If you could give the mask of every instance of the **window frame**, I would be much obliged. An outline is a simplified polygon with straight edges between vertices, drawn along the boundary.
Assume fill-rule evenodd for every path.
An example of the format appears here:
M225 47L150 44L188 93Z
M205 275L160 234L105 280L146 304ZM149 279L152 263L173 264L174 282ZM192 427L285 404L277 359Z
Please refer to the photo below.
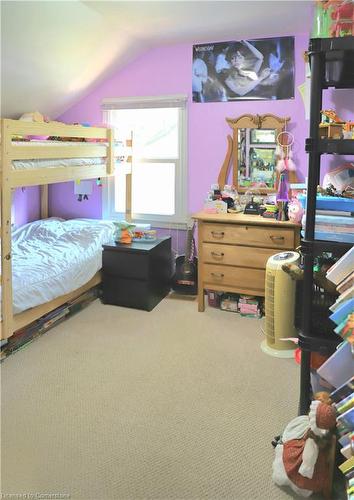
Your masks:
M160 228L185 229L188 221L188 187L187 183L188 179L187 158L187 95L174 95L172 96L155 96L149 97L115 98L103 99L101 107L103 112L103 121L108 127L110 122L110 112L117 110L124 109L164 108L171 107L178 108L178 126L179 150L178 159L149 159L141 158L142 162L150 163L166 162L175 163L175 215L149 214L142 214L132 213L131 219L133 223L151 223L152 227ZM119 220L125 219L126 213L120 212L115 211L115 184L114 186L115 175L107 177L102 189L102 210L104 219ZM134 145L133 147L133 164L134 162Z

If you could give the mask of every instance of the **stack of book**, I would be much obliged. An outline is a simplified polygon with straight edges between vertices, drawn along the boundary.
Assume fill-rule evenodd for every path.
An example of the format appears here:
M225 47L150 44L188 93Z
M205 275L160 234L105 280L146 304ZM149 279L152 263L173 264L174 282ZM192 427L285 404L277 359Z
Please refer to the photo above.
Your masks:
M350 243L354 243L354 199L335 196L328 196L317 194L316 201L315 230L315 239L320 240L325 240ZM299 194L298 198L304 208L306 208L306 196ZM302 235L304 235L306 217L304 216L302 222Z
M341 447L341 452L343 456L343 463L338 467L344 475L347 481L347 492L348 500L354 500L354 376L353 376L341 386L331 393L331 397L337 412L337 428L338 440Z
M332 312L330 319L337 325L334 331L344 340L335 352L318 370L318 374L332 385L336 389L330 394L337 412L337 432L342 454L345 460L339 467L346 479L348 486L347 491L349 500L354 500L354 335L353 331L354 309L354 274L353 270L354 256L354 246L330 268L326 274L327 278L335 284L339 295L336 301L330 308Z
M354 343L354 247L353 247L327 271L326 277L335 284L338 292L340 294L335 303L329 308L332 312L330 318L336 325L335 332L343 338L353 345Z

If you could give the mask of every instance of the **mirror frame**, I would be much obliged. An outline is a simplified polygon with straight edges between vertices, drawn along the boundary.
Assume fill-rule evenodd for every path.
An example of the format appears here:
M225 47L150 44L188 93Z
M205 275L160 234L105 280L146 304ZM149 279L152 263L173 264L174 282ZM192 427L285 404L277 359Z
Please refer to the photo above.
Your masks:
M224 185L227 184L227 178L229 173L231 158L232 160L232 183L236 188L237 191L241 193L252 190L252 188L239 186L238 177L238 129L275 129L277 135L284 130L285 127L290 120L290 117L286 117L282 118L272 114L255 115L249 114L244 114L237 118L226 118L227 123L229 124L233 131L232 137L228 134L228 148L224 162L219 173L218 182L220 189L223 189ZM275 193L277 189L277 182L275 188L254 188L262 194Z

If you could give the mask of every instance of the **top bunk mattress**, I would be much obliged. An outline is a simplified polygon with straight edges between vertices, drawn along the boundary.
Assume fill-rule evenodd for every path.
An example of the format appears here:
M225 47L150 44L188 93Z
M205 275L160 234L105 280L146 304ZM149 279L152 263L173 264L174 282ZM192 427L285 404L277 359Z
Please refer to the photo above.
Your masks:
M105 154L108 146L108 142L97 142L89 141L85 142L79 141L65 141L43 140L34 140L30 141L12 141L12 146L43 147L60 147L64 146L75 147L95 146L101 149L104 156L98 157L70 158L40 159L29 159L13 160L12 163L14 170L21 170L45 168L70 167L75 167L95 165L102 165L106 163L106 158ZM120 144L116 144L114 149L116 160L119 160L122 155Z
M60 296L74 291L89 281L102 266L102 245L112 240L114 235L115 227L112 222L92 219L75 219L66 221L56 218L51 218L30 223L14 231L12 247L13 291L13 306L15 314L55 299Z

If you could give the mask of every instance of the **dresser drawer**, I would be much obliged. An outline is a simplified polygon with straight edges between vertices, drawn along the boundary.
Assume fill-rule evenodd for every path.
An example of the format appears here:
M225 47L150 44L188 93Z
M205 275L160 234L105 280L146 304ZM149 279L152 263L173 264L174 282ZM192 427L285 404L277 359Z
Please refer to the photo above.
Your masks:
M225 266L219 265L205 264L203 267L203 280L205 284L225 285L244 289L246 288L256 291L264 291L265 285L265 270Z
M280 249L287 248L293 248L294 244L294 231L290 228L271 227L269 226L262 227L258 226L232 224L234 225L204 223L203 228L202 241L209 242L255 246Z
M203 243L202 250L202 262L206 263L210 263L252 268L265 269L268 258L276 253L276 250L267 248L258 248L241 246L211 243Z

